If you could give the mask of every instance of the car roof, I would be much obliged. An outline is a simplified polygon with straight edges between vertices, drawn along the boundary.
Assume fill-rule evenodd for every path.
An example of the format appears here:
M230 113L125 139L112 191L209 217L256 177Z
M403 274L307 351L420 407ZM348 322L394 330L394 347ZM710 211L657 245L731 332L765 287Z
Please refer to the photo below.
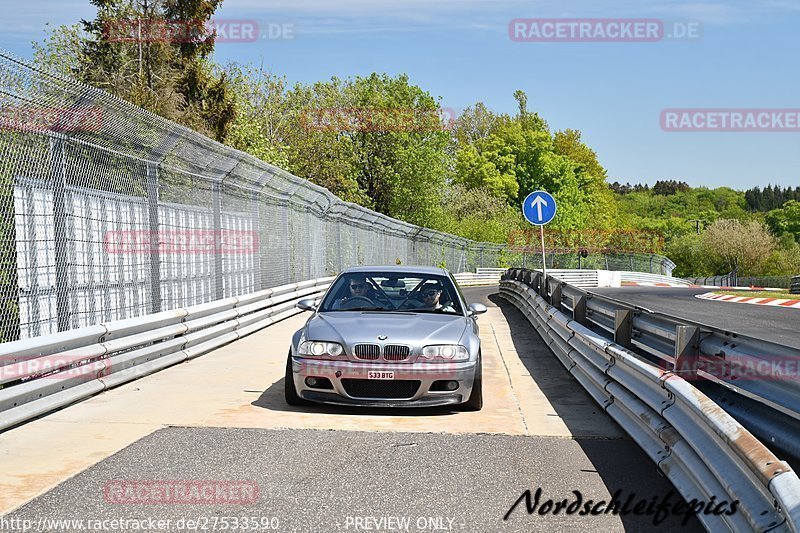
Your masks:
M351 267L346 269L341 273L375 272L397 273L412 274L421 274L448 275L447 270L439 267L403 265L394 265L380 266L382 265L369 266L359 265L361 266Z

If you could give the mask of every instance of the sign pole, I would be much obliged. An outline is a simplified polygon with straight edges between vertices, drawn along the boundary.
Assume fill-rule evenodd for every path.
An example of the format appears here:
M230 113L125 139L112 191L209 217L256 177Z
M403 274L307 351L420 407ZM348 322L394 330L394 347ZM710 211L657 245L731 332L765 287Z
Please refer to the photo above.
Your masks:
M534 225L538 225L540 229L541 252L542 258L542 277L544 283L546 281L547 273L544 233L544 225L552 221L556 214L557 208L556 202L552 195L544 191L539 190L529 193L524 200L522 206L523 215L526 220Z
M544 232L544 225L540 225L541 248L542 258L543 263L542 264L542 270L543 276L542 278L545 282L547 278L546 259L545 249Z

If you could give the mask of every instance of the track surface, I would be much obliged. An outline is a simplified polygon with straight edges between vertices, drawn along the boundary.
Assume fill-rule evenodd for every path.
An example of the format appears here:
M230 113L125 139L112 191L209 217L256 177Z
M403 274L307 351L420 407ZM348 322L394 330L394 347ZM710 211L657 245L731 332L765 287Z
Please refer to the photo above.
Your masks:
M484 410L475 414L444 409L387 410L326 407L291 408L283 402L283 371L289 338L306 317L294 317L202 357L130 383L0 435L0 503L5 510L17 508L4 518L53 519L172 519L172 532L180 518L244 516L277 519L278 531L391 531L389 527L356 528L355 518L400 516L411 521L407 531L430 531L434 523L446 531L668 531L680 528L683 515L670 515L655 529L651 515L528 515L523 501L504 522L503 517L525 490L543 489L542 501L573 499L577 490L585 500L607 500L618 490L623 501L660 501L674 490L668 481L659 475L653 462L616 425L566 371L514 306L492 294L497 289L465 289L468 301L483 301L490 309L480 320L484 362ZM108 482L128 480L205 480L252 481L260 488L258 500L244 504L114 503L103 490ZM699 522L691 516L689 530L700 530Z
M650 310L675 316L745 335L767 340L800 349L800 310L794 309L703 300L693 296L712 291L714 289L681 288L675 287L623 287L621 288L595 288L590 291L646 308Z

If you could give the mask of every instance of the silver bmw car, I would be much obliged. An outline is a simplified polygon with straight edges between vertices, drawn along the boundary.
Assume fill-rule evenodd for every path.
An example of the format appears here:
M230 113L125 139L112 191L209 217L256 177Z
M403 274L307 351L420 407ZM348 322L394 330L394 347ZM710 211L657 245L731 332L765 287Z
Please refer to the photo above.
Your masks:
M466 410L480 410L482 406L482 374L480 342L476 317L487 309L479 302L467 305L452 275L446 269L430 267L362 267L349 268L337 277L319 303L313 299L301 300L296 307L313 313L302 328L294 334L286 365L285 398L289 405L306 405L312 402L333 404L378 407L414 407L451 405Z

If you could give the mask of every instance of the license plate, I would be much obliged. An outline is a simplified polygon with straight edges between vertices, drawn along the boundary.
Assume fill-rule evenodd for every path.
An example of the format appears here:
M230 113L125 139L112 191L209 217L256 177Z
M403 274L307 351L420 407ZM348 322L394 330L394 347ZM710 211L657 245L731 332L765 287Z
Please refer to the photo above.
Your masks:
M394 380L394 372L368 371L367 379L374 380Z

